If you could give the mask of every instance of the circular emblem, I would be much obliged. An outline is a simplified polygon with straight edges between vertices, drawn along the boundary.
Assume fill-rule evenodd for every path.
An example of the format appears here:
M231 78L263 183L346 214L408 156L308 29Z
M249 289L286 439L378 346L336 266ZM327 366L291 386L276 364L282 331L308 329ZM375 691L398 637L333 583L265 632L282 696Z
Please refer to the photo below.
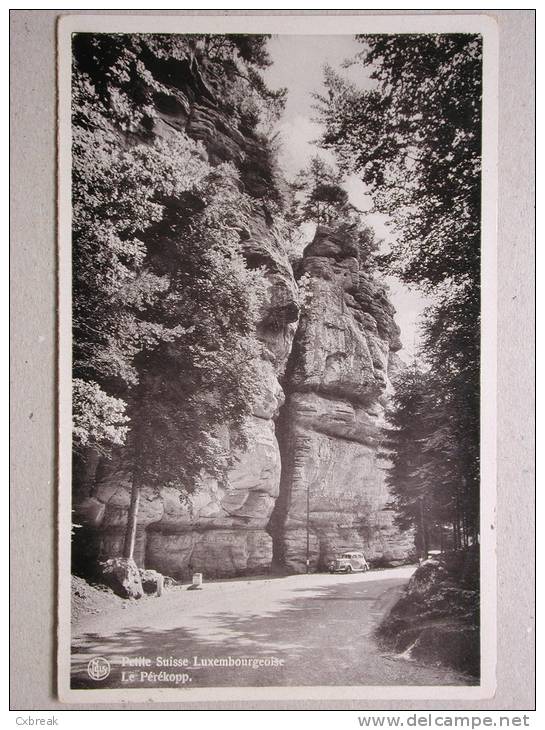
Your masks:
M89 676L96 681L104 680L110 673L110 664L108 660L102 657L94 657L88 662L87 669Z

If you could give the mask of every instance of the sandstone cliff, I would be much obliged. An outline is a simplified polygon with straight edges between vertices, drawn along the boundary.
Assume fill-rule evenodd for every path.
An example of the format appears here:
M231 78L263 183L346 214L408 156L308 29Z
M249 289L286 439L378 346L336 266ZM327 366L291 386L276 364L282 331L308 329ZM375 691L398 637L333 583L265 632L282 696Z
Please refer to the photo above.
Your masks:
M384 462L379 459L380 430L383 425L384 404L391 386L389 374L400 364L395 351L400 350L399 330L393 319L394 310L380 285L367 270L349 230L320 227L304 254L301 272L310 276L311 299L301 315L284 385L288 395L278 430L281 435L282 483L271 526L275 539L275 557L279 563L294 571L304 570L307 557L307 528L308 532L310 567L323 569L336 553L350 548L363 549L370 560L392 564L406 559L412 548L411 535L401 535L393 525L393 514L387 509L388 493L384 479Z

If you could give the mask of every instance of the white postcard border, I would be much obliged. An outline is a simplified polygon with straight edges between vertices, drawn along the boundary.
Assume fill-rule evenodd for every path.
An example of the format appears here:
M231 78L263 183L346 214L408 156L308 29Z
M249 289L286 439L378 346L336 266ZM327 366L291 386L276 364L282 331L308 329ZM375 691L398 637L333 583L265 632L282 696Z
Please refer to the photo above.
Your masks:
M417 699L474 700L494 697L496 682L496 417L497 298L498 34L495 19L485 15L410 15L302 16L228 16L72 15L61 18L58 25L58 146L59 182L58 213L59 249L58 304L59 380L59 488L58 549L59 553L57 682L60 701L87 703L114 702L175 702L257 700L300 700ZM71 35L75 32L135 33L265 33L299 35L325 35L365 33L437 33L462 32L483 34L482 263L481 354L481 683L474 687L446 686L418 687L413 686L231 687L135 689L93 689L75 690L70 688L71 634L70 612L71 466L71 367L71 281Z

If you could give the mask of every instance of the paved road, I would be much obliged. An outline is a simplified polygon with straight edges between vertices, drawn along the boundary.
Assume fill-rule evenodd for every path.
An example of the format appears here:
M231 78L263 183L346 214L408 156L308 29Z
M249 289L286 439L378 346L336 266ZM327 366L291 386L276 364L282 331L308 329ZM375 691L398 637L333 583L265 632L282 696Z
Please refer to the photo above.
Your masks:
M184 588L171 589L160 598L150 598L95 616L87 616L74 627L72 681L73 688L144 687L270 686L337 685L431 685L468 684L469 680L449 670L419 665L381 651L372 637L375 629L396 599L415 568L404 567L362 574L342 575L315 574L206 584L202 591L189 591ZM100 682L90 679L87 670L88 660L97 655L107 658L111 665L111 674Z

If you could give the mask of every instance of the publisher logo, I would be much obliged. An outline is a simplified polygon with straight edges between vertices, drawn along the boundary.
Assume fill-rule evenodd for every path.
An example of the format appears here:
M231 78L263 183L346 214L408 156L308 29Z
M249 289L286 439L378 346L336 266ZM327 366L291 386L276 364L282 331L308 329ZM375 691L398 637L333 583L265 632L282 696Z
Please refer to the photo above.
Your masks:
M96 681L104 680L110 673L110 664L108 660L102 657L94 657L88 662L87 669L89 676Z

